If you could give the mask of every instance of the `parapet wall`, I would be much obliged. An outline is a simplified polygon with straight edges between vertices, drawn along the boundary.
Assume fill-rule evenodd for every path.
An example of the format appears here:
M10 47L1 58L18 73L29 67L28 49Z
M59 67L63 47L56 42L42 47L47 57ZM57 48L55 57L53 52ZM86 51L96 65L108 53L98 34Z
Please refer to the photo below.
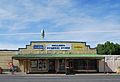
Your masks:
M19 50L19 54L97 54L97 52L95 48L90 48L90 47L88 44L87 46L85 42L76 42L62 41L38 41L40 42L36 41L38 42L31 42L30 45L26 45L26 48L20 48ZM67 48L68 49L63 49L63 48ZM35 47L36 46L38 47ZM61 47L62 46L64 47Z

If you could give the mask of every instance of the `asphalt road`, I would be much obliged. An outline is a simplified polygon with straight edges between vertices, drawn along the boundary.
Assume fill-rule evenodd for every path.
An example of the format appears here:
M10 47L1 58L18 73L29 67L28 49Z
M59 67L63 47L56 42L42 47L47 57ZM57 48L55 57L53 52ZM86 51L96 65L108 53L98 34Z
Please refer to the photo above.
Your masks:
M16 75L2 76L0 74L0 82L120 82L120 75L71 75L57 76L59 75L55 76L14 76Z

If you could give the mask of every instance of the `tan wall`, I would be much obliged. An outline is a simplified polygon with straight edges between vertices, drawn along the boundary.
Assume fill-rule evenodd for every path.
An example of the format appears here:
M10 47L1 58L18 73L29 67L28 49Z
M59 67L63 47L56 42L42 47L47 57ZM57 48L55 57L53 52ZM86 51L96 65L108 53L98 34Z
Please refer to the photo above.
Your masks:
M118 55L104 55L105 57L105 72L116 72L118 67L120 66L120 56ZM104 72L104 60L100 60L102 61L99 61L99 72Z
M57 42L46 42L48 43L44 42L35 42L31 43L31 45L27 45L26 48L22 48L19 50L19 54L25 54L23 55L30 54L97 54L97 53L96 49L92 49L84 43L82 43L78 42L80 43L69 42L71 43L67 42L61 42L63 43ZM49 44L71 44L71 50L48 50L44 49L44 50L37 49L33 49L33 46L36 45L43 45L46 49L46 45L48 45ZM24 71L25 73L25 68L24 67L25 65L21 59L20 63L20 67L23 73ZM29 70L32 71L36 71L37 73L37 69L35 68ZM59 71L59 68L56 68L56 71ZM38 71L40 72L39 69Z
M1 50L0 53L0 67L2 67L4 69L9 69L8 65L9 64L7 63L12 61L12 56L14 56L18 54L94 54L98 53L96 51L96 49L92 49L85 45L87 44L83 43L80 43L76 42L78 43L74 42L76 43L72 42L61 42L63 43L59 42L32 42L31 45L27 45L26 48L22 48L18 50L20 51L10 50L12 51L8 50ZM46 46L48 44L71 44L71 50L47 50L33 49L33 46L36 45L42 45ZM18 60L13 60L14 65L18 66L22 69L24 69L22 65L23 65L23 62L22 61L18 62Z
M63 43L57 42L53 43L55 42L52 42L48 43L50 42L44 43L46 42L41 42L39 43L31 43L31 45L27 45L27 48L25 49L20 49L19 54L51 54L49 53L56 54L97 54L96 49L92 49L85 45L85 43L73 43L75 42L71 43L68 43L64 42L66 43L61 42ZM33 46L36 45L42 45L46 46L48 44L71 44L71 50L47 50L33 49Z
M2 67L4 69L9 69L8 64L10 62L12 62L12 56L15 56L16 55L18 51L0 51L0 67ZM16 60L14 60L14 64L17 65L18 65L18 61Z

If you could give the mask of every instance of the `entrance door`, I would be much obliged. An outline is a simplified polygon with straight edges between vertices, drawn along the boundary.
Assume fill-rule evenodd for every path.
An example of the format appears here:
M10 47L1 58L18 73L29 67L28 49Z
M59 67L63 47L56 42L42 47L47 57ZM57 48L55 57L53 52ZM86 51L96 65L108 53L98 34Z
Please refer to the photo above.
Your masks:
M65 72L65 60L64 59L60 59L59 62L59 72Z
M73 65L73 60L67 60L66 70L66 74L73 74L73 68L74 70Z
M69 69L72 70L73 68L73 60L69 60Z
M49 72L55 72L55 60L49 60Z

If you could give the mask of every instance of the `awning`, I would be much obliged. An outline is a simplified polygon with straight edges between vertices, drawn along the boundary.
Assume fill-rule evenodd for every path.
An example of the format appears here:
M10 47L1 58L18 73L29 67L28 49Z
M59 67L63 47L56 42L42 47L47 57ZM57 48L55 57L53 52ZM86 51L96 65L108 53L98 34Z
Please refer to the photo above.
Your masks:
M105 57L103 55L91 54L21 54L11 57L14 59L64 59L62 58L68 59L66 58L70 59L68 58L73 59L87 58L99 59L103 59Z

